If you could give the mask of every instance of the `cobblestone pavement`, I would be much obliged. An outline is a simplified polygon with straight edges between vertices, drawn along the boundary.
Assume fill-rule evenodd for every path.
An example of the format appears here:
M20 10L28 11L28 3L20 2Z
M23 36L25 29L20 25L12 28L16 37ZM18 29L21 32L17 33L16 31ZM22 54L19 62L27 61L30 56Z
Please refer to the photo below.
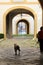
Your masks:
M22 39L7 39L9 40L4 40L0 42L0 65L43 65L43 54L40 54L40 52L39 47L34 46L36 45L32 46L29 44L33 41L29 42L31 41L27 39L26 40ZM20 55L16 55L15 57L14 52L14 51L13 47L14 43L18 43L20 45L21 51ZM27 42L29 43L26 43Z

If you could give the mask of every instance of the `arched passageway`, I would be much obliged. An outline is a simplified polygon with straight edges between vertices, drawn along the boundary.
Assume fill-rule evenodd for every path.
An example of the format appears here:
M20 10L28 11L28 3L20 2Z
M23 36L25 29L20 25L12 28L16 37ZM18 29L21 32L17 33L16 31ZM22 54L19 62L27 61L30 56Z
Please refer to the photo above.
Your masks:
M19 8L21 9L16 9L9 12L6 17L6 36L9 37L10 36L11 38L12 34L12 21L13 17L14 17L19 14L22 14L20 15L24 14L28 14L32 16L34 19L34 15L29 11L25 9L23 9ZM27 29L26 27L27 32L25 33L29 34L29 25L26 20L20 20L17 24L18 26L18 23L23 21L26 25Z
M29 24L27 20L23 19L22 19L18 21L16 25L17 27L17 34L21 34L21 35L25 34L29 34Z
M31 8L28 8L28 7L22 7L22 6L15 7L16 8L13 7L8 9L6 12L4 13L3 20L4 20L3 26L4 24L3 31L4 31L4 39L6 39L7 38L7 32L9 32L11 37L12 36L12 20L16 15L21 14L21 11L22 11L22 13L31 15L33 18L34 19L34 38L36 38L36 34L37 34L37 16L34 10L31 9ZM8 31L5 30L8 29L7 26L9 27L10 30ZM9 23L11 24L9 25ZM8 25L7 25L8 22ZM9 19L7 20L7 19ZM9 25L9 26L8 25ZM11 27L10 27L11 26ZM11 32L10 32L11 31Z

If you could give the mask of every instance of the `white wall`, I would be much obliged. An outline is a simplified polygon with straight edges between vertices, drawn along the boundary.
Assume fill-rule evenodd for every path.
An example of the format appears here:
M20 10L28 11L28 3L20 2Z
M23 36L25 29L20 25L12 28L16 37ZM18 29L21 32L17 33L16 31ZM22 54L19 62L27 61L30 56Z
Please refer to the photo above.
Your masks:
M38 2L38 0L27 0L25 1L32 2ZM0 2L9 2L12 0L4 0L0 0ZM13 0L12 1L17 2L22 2L26 0Z
M0 0L0 2L10 2L10 0Z
M26 0L29 2L38 2L38 0Z

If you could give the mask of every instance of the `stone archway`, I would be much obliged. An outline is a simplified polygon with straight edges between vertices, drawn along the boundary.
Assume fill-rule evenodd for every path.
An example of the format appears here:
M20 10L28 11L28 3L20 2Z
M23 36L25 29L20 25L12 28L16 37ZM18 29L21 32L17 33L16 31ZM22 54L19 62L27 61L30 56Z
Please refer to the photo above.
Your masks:
M37 16L36 16L36 13L31 8L27 8L27 7L21 7L19 6L19 7L15 7L15 8L13 7L6 11L4 15L4 23L3 23L4 24L4 37L6 39L7 36L6 36L6 28L8 28L6 27L6 17L9 16L9 14L10 14L11 18L10 18L10 21L12 21L12 18L18 14L22 13L20 12L21 10L24 10L23 13L26 13L27 12L27 14L30 14L33 17L35 22L34 22L34 38L36 38L36 32L37 32ZM14 14L16 11L19 11L15 15ZM13 15L9 13L12 13L13 10ZM11 15L12 15L12 16ZM10 29L11 30L11 29Z
M27 20L23 19L22 19L18 21L16 25L16 27L17 31L16 31L18 35L18 24L21 23L25 23L26 26L25 29L26 32L23 34L29 34L29 22ZM24 30L23 29L23 31L24 31ZM21 31L21 33L22 33L22 32Z

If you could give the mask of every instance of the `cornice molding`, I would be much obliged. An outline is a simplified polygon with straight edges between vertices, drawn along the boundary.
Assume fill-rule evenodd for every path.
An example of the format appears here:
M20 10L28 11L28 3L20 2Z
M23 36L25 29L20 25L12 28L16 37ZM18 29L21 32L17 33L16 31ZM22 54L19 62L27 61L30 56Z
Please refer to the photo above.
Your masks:
M10 1L12 2L0 2L0 4L7 4L5 5L12 4L41 4L38 2L14 2Z

